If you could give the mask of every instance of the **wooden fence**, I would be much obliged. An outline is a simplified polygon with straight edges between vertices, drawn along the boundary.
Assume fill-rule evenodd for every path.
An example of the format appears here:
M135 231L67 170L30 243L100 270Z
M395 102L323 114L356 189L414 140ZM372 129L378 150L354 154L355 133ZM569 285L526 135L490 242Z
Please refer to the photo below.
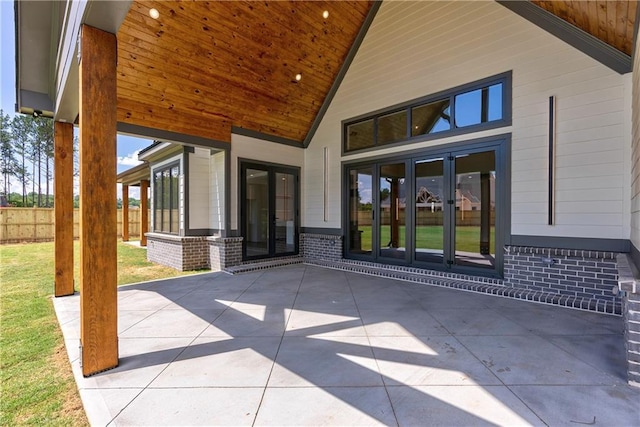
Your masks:
M53 241L55 236L54 219L54 209L50 208L0 208L0 244L27 242L38 242ZM129 208L129 235L132 240L136 240L140 235L140 209L136 208ZM74 209L73 215L74 219L74 239L79 238L79 209ZM117 212L117 236L122 237L122 213L120 209Z
M416 222L418 226L425 225L443 225L443 211L432 212L428 209L421 209L417 214ZM464 226L480 226L481 215L481 211L477 210L464 211L456 210L456 224ZM358 224L361 226L368 226L372 225L372 211L358 211ZM381 214L381 221L383 225L390 225L390 214L389 210L384 210ZM399 208L400 225L404 227L406 217L404 208ZM491 210L491 224L495 225L495 210Z

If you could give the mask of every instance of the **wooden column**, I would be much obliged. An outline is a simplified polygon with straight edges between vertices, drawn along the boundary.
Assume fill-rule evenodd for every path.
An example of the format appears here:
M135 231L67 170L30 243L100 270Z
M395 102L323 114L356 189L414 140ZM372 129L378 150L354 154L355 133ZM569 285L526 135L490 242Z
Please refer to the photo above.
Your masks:
M74 294L73 234L73 123L54 122L54 204L55 226L55 297Z
M141 208L140 219L141 222L140 227L140 246L147 246L147 242L146 233L149 231L148 222L149 224L148 213L149 208L148 203L148 192L150 181L148 180L141 180L140 187Z
M117 210L116 175L116 114L117 110L116 91L116 35L88 26L84 24L81 28L81 57L79 65L80 181L80 231L81 333L81 359L83 376L88 376L118 366L117 307Z
M128 202L129 198L128 185L123 184L122 187L122 241L124 242L129 241L129 204Z

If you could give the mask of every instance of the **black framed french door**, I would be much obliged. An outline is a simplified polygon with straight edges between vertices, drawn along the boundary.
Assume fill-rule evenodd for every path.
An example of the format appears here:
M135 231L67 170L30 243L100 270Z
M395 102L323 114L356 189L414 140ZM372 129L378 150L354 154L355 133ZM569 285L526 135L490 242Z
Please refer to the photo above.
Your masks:
M240 210L241 234L243 238L243 259L247 260L297 254L299 249L298 245L299 229L299 169L278 165L241 161L240 166L241 175L240 196Z
M505 140L477 144L459 144L446 150L433 150L404 157L384 158L365 163L346 165L346 203L348 207L345 220L346 230L345 257L379 262L493 275L499 274L502 267L502 255L498 249L503 245L508 214L506 173Z

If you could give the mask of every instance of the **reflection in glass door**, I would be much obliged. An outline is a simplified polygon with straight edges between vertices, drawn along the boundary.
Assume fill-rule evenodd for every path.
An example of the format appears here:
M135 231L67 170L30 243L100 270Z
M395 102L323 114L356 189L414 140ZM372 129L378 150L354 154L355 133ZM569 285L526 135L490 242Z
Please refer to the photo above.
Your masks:
M373 197L372 187L373 183L373 168L370 166L363 166L349 170L349 210L348 233L348 250L351 254L360 255L370 255L372 251Z
M244 240L246 243L246 257L264 256L269 254L269 178L268 171L248 168L247 167L245 175L245 188L246 196L244 202L246 207Z
M379 256L387 258L404 259L406 252L405 234L406 224L406 192L405 163L396 163L394 164L382 165L379 169L379 196L378 211L379 225L378 240Z
M296 179L293 174L285 173L275 173L275 254L291 253L295 251L295 185Z
M435 158L431 159L419 160L415 162L415 225L414 229L415 237L415 259L418 261L442 264L444 259L444 210L446 201L444 183L444 158Z
M283 255L290 255L298 252L298 173L295 169L272 165L265 165L242 162L241 167L241 234L243 238L243 259L252 259Z
M455 158L455 248L455 265L470 266L484 268L495 268L495 204L496 174L495 155L494 151L460 155Z
M502 255L495 252L502 247L505 230L495 226L504 220L505 172L499 161L503 155L503 142L499 140L458 147L454 149L414 154L407 156L361 164L347 165L346 171L348 189L347 246L346 255L359 259L445 270L485 274L499 274L502 267Z

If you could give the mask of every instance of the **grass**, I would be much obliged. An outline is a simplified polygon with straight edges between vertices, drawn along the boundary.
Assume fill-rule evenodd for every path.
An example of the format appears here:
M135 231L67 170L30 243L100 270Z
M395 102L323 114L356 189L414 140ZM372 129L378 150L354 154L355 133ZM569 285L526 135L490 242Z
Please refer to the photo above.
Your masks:
M66 353L62 336L51 301L54 279L54 243L32 243L0 246L0 425L88 425ZM194 273L182 272L146 261L146 250L118 242L118 285ZM76 241L74 254L76 283L78 282L79 245Z
M443 226L418 226L416 230L416 248L443 249ZM462 226L456 228L456 250L466 252L479 253L480 227L476 226ZM362 246L362 250L371 250L372 240L372 226L360 226ZM384 247L390 240L390 226L381 227L381 242ZM491 253L495 253L495 228L492 226L490 235L491 249ZM399 246L404 247L405 226L400 226L400 239Z

